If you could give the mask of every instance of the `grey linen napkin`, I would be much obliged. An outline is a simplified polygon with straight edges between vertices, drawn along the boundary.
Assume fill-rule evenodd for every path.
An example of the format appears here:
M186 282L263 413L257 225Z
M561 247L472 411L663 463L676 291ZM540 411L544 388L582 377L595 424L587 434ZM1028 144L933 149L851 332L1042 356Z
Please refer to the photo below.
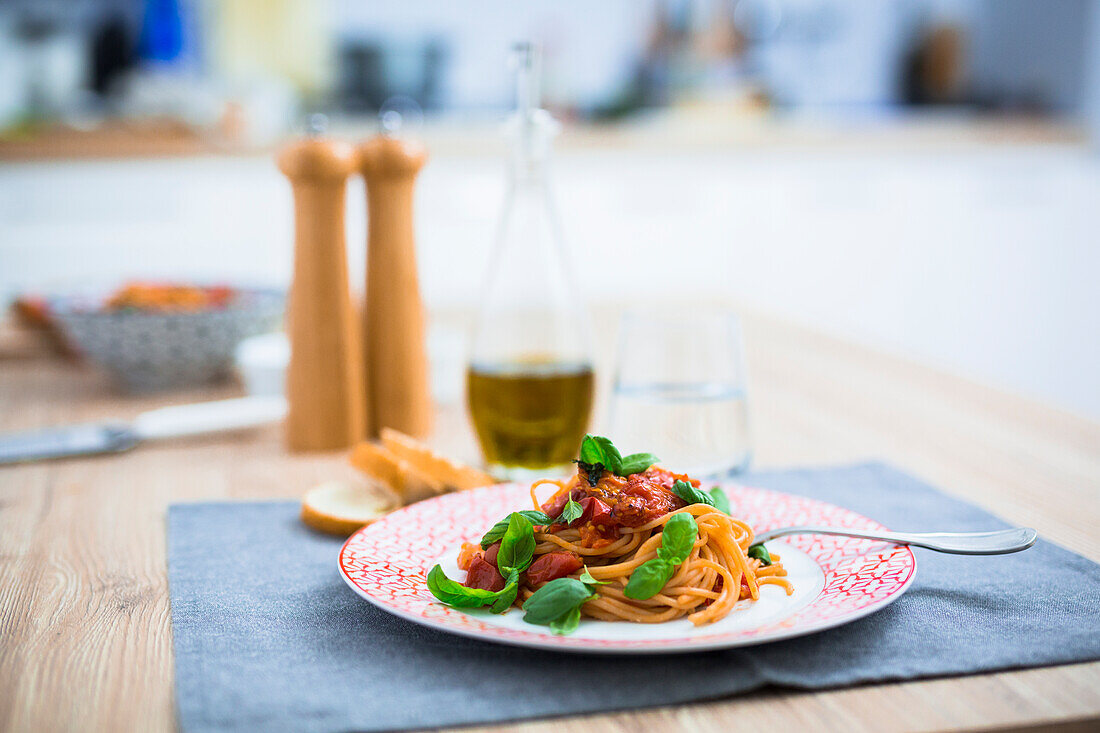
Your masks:
M507 647L440 633L394 617L358 598L337 575L336 558L341 541L311 532L298 522L295 502L181 504L170 507L168 521L169 572L176 669L176 699L180 724L184 731L368 731L468 724L672 704L742 693L770 684L809 689L1100 659L1100 565L1043 540L1025 553L995 557L959 557L918 550L917 579L905 595L889 607L847 626L784 642L732 650L665 656L650 663L637 657L584 656ZM812 497L844 506L900 530L987 530L1008 526L985 511L948 496L883 464L756 473L743 479L748 484Z

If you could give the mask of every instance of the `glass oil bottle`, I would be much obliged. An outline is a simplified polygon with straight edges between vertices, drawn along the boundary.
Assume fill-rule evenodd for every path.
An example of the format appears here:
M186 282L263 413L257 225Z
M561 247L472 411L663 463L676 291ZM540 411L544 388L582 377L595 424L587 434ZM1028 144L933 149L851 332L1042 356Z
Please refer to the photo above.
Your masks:
M467 397L471 418L490 471L503 478L519 479L563 469L574 459L589 422L593 400L594 382L587 314L577 288L551 196L548 171L549 146L558 126L547 111L539 108L539 50L531 44L519 44L513 52L517 78L517 108L508 125L513 139L506 194L473 339L467 375Z

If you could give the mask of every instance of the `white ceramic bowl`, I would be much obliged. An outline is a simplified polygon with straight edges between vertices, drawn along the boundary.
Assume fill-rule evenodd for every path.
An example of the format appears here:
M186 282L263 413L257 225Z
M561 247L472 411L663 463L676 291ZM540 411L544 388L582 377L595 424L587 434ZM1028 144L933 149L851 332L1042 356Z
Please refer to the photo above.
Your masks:
M238 370L244 382L247 393L251 395L283 395L285 386L285 376L290 353L289 341L283 332L259 335L243 340L236 348L235 359Z

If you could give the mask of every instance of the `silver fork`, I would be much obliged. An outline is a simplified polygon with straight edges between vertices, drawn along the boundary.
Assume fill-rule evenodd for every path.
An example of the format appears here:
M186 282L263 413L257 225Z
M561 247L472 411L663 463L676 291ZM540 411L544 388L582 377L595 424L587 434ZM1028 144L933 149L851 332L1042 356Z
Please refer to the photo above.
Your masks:
M793 526L765 531L755 535L754 543L762 543L782 536L798 534L813 534L842 536L885 541L903 545L911 545L946 553L968 555L992 555L1014 553L1029 548L1037 541L1037 531L1031 528L1015 528L997 531L960 533L955 532L917 533L882 531L872 531L816 526Z

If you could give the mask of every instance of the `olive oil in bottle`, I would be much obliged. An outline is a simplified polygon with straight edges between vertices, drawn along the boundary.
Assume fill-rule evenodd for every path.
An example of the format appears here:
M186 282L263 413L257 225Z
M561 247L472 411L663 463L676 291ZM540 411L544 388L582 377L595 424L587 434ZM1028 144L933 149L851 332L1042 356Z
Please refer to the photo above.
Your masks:
M594 377L592 368L585 363L517 362L500 364L471 364L467 374L467 388L470 413L487 462L493 467L506 472L513 468L550 469L569 463L575 457L586 430L593 399Z
M515 48L518 109L509 122L514 144L508 167L508 185L472 344L467 377L467 405L490 472L509 480L545 475L567 466L576 456L591 414L594 381L585 308L573 281L573 272L551 199L548 170L550 140L558 126L546 111L538 108L538 49L527 43Z

